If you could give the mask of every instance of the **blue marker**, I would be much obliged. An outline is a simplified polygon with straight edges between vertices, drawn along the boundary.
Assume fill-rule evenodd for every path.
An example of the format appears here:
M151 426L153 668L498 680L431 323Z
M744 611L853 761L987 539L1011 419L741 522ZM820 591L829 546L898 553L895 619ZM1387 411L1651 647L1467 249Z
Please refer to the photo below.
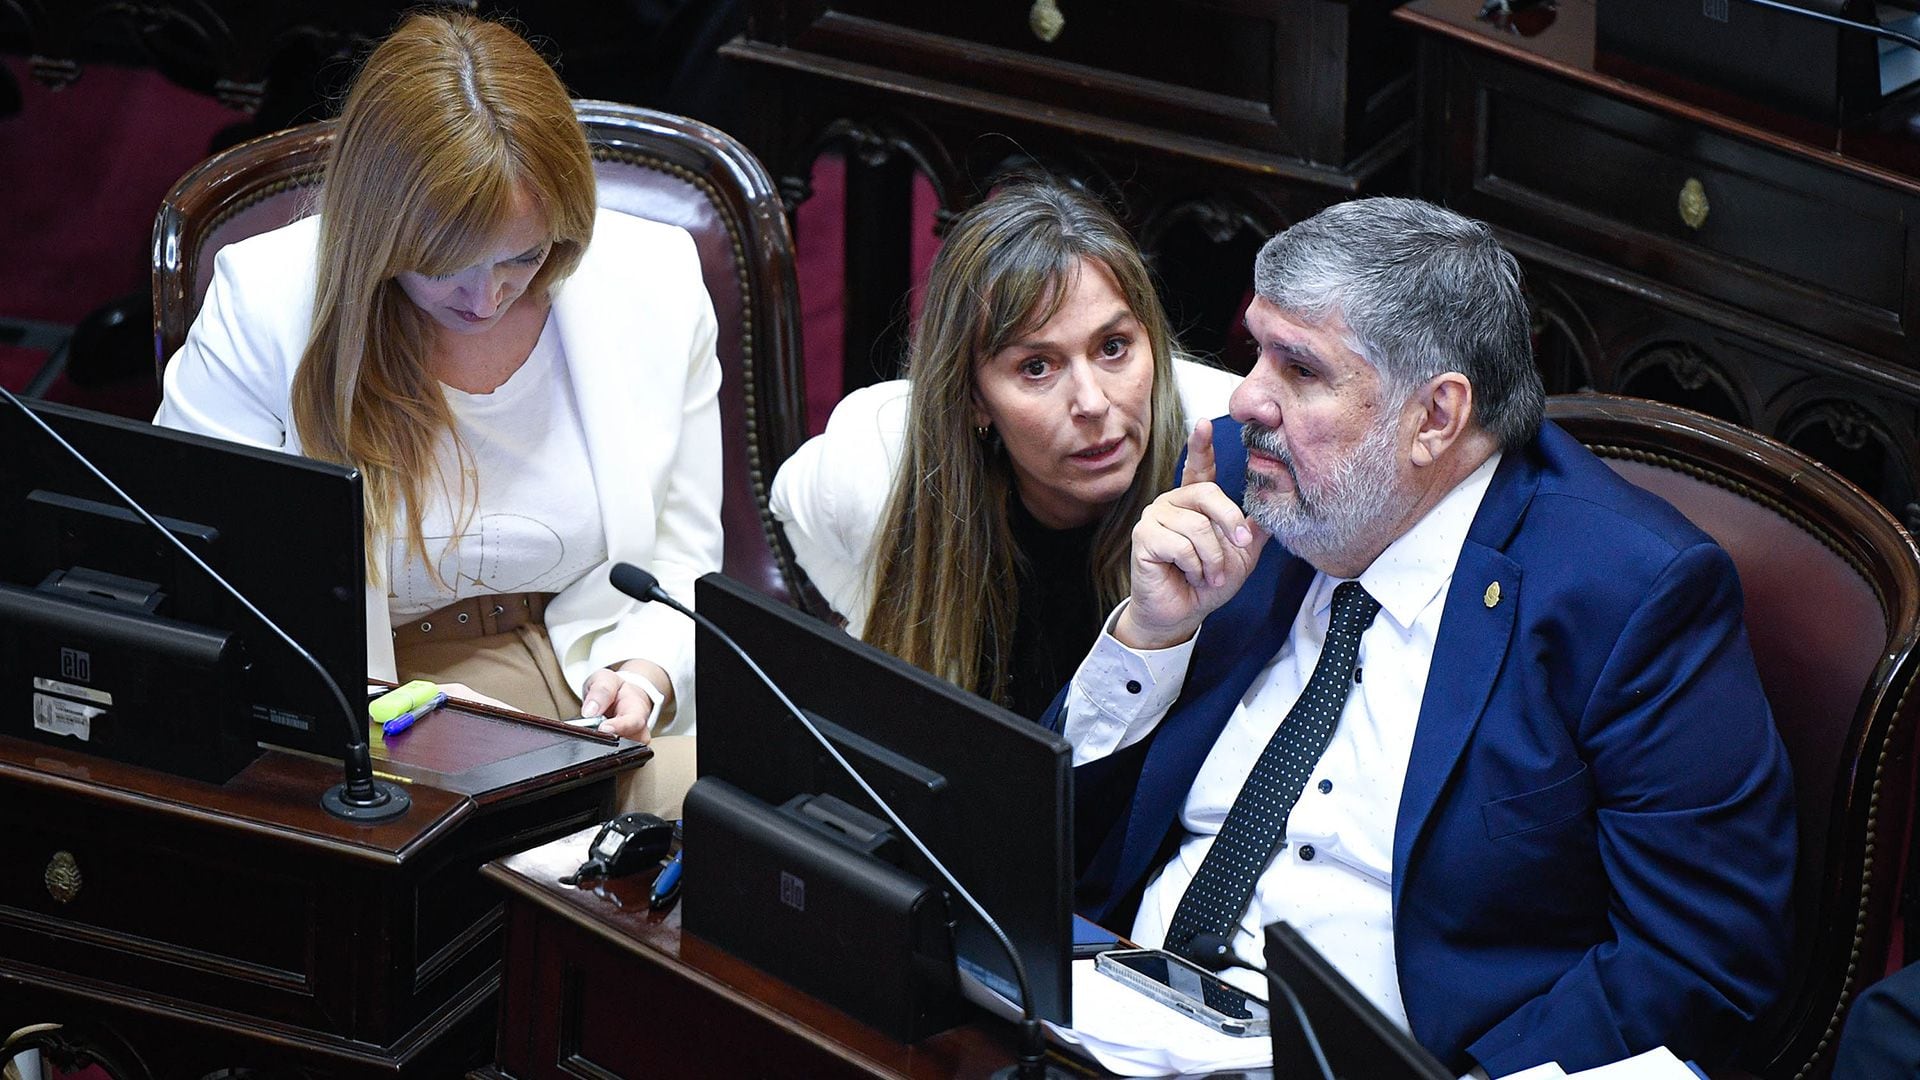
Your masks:
M650 907L657 911L664 911L671 907L677 897L682 876L684 848L682 848L656 878L649 899Z
M382 732L384 736L392 736L405 731L421 718L445 704L449 696L444 692L439 692L425 703L382 724Z

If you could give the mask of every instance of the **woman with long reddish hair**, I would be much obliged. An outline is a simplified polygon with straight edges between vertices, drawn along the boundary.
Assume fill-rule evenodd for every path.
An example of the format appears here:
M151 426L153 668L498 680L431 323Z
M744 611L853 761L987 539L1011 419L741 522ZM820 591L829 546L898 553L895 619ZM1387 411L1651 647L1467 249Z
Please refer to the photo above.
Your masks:
M365 480L370 674L458 683L527 711L558 717L606 714L605 728L631 737L691 732L691 629L670 611L634 603L609 586L608 567L621 559L650 566L670 591L690 596L692 579L721 565L720 456L714 318L691 237L680 229L597 209L592 158L569 96L552 69L511 29L462 14L441 12L411 16L363 64L338 119L318 215L222 249L203 309L168 369L159 423L356 466Z

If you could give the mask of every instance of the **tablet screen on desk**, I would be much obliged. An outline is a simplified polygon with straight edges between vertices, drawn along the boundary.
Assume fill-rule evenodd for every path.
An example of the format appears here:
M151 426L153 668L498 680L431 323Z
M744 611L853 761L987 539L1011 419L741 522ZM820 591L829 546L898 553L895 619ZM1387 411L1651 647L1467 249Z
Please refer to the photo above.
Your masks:
M456 776L576 738L566 731L469 712L451 704L427 715L399 734L385 737L384 747L377 745L372 750L376 760L389 760L447 776Z

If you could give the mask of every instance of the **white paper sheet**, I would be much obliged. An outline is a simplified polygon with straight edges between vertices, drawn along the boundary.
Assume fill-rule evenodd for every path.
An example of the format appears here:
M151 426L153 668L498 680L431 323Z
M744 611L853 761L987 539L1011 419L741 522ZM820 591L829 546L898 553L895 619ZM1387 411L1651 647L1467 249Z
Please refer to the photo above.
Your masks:
M1699 1075L1664 1046L1614 1063L1574 1073L1566 1073L1555 1063L1546 1063L1503 1078L1502 1080L1611 1080L1699 1080Z

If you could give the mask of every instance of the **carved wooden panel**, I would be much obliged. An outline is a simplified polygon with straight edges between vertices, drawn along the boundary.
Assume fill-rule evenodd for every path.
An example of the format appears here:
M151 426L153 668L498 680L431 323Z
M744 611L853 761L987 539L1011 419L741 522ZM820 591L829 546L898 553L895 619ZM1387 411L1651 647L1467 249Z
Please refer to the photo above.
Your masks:
M313 91L305 77L328 61L350 58L389 31L402 13L419 5L398 0L345 0L324 4L286 0L0 0L0 29L11 21L24 37L34 78L56 88L83 76L86 63L99 60L151 64L182 85L214 94L226 105L251 113L259 112L275 90L275 75L286 65L300 71L299 86L286 87L298 101L270 125L277 128L303 108ZM478 0L424 0L430 4L476 9Z
M1331 202L1361 192L1402 188L1411 103L1410 53L1383 0L1306 0L1278 5L1258 0L1092 3L1080 0L984 5L902 5L870 0L753 1L747 34L723 51L744 64L759 111L745 138L778 178L791 207L809 195L811 163L823 152L839 151L849 158L847 389L874 378L873 358L898 357L904 338L906 183L914 170L929 177L943 221L969 207L1009 173L1040 171L1084 186L1118 207L1162 279L1175 320L1191 346L1218 352L1241 302L1257 241Z
M1548 17L1518 28L1481 21L1471 0L1415 0L1399 17L1422 30L1416 176L1421 194L1491 223L1524 264L1536 310L1537 354L1551 392L1591 389L1671 401L1766 433L1825 462L1883 502L1911 529L1920 527L1920 180L1910 133L1904 149L1882 137L1896 118L1874 117L1847 131L1818 131L1739 101L1682 98L1596 70L1593 59L1594 0L1561 0Z

